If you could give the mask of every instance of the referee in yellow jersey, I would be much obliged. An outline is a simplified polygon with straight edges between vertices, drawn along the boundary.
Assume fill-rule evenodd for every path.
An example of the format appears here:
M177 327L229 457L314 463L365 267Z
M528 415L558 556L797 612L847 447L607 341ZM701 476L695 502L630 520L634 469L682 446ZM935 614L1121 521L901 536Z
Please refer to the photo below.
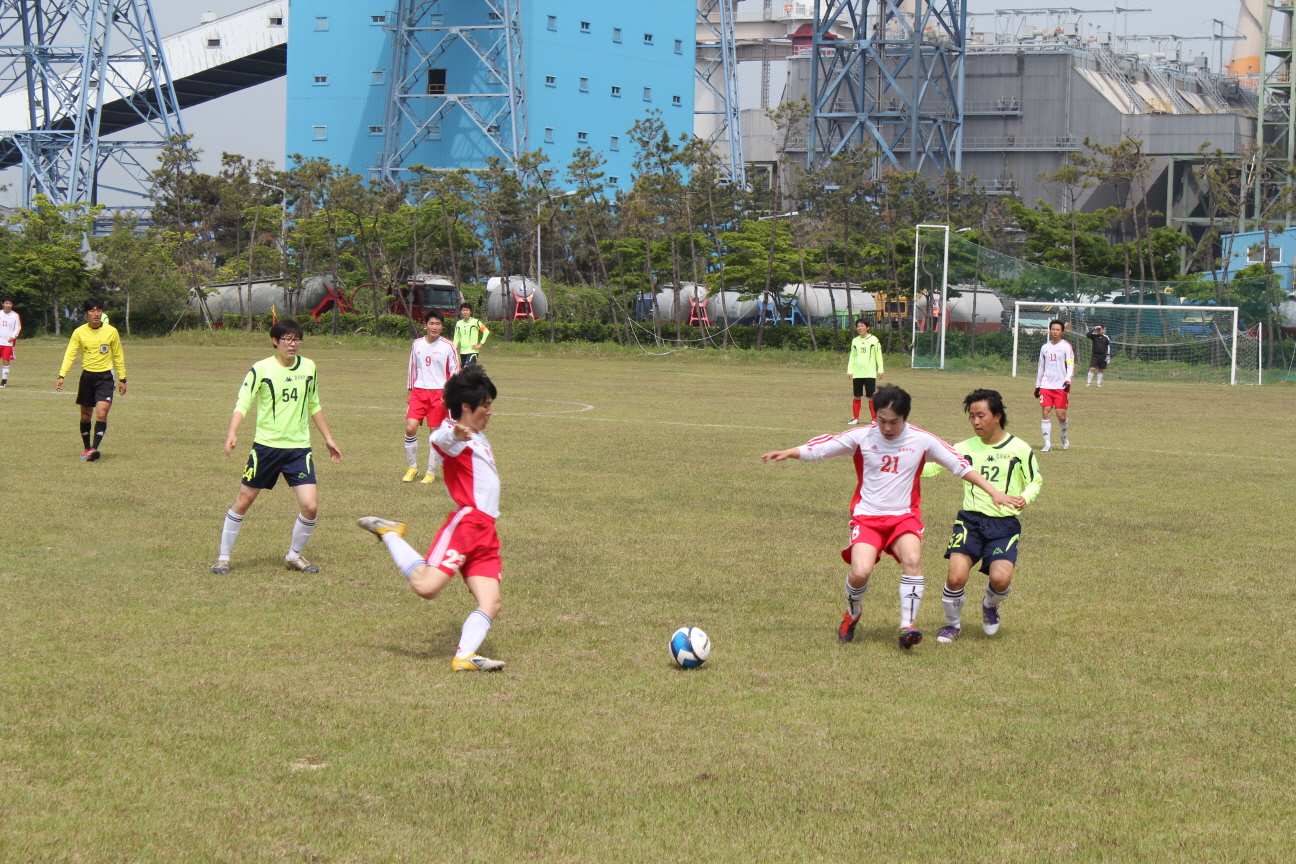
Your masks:
M103 302L92 297L82 304L88 321L73 332L55 386L56 391L62 392L65 379L79 351L81 355L82 370L76 401L80 408L80 430L85 449L80 459L94 461L100 457L99 447L106 430L107 417L112 404L114 384L112 370L116 368L118 393L123 396L127 390L126 368L118 331L103 320ZM92 410L94 414L93 433L91 421Z

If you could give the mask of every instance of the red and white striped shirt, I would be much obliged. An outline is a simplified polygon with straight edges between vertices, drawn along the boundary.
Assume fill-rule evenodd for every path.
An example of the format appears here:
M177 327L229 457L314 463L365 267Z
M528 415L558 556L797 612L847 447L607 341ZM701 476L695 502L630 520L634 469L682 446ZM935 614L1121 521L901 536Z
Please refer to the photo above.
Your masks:
M460 441L454 434L456 420L448 417L431 436L431 443L443 457L444 477L448 494L459 508L471 507L492 518L498 518L499 510L500 482L491 447L485 436L479 432L472 433L468 441Z
M442 337L429 344L424 336L414 341L411 350L407 388L414 389L442 390L447 379L460 371L458 355L452 342Z
M819 436L798 448L801 461L817 461L848 454L853 455L858 481L851 506L853 516L899 516L918 512L921 504L920 476L924 463L930 459L960 478L971 469L969 463L946 442L936 435L908 424L896 438L887 440L874 422L866 426L856 427L840 434Z

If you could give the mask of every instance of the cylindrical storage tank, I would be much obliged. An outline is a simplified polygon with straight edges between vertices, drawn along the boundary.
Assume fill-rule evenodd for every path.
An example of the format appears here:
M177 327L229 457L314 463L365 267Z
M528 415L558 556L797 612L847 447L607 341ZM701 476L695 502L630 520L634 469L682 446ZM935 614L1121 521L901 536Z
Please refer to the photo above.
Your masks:
M502 277L492 277L488 280L487 287L486 317L494 319L505 319L514 317L519 299L530 299L532 306L531 313L536 319L547 317L548 309L548 302L544 293L533 280L514 275L507 278L507 284Z
M950 291L957 290L961 294L957 297L948 297L947 306L947 326L951 329L966 331L972 329L974 296L975 302L976 333L996 332L1002 329L1004 308L1003 301L983 286L963 285L950 286ZM918 316L925 316L927 311L927 297L920 295L917 306Z
M691 310L691 299L701 303L707 303L709 292L708 286L685 283L679 288L678 317L681 322L688 322ZM673 286L667 286L656 294L654 300L656 320L674 322L676 318L676 296ZM716 319L712 315L711 320L714 325ZM710 304L706 304L710 315Z
M1296 293L1287 294L1287 299L1279 305L1278 310L1281 321L1281 326L1284 331L1290 333L1296 332Z
M800 300L800 307L812 321L831 319L833 315L850 312L857 316L861 314L874 315L877 309L874 295L855 284L850 284L849 296L845 283L827 284L821 283L812 286L790 285L785 288L785 293L790 294L795 291Z
M707 303L708 312L713 325L722 326L727 317L730 324L753 324L758 322L759 306L755 299L747 300L739 300L739 292L731 290L711 294Z
M308 277L300 291L286 292L279 282L253 282L251 288L251 310L254 315L269 314L273 308L277 315L285 317L308 315L327 295L327 285L333 281L331 276ZM245 283L230 283L207 287L206 305L215 320L220 320L223 316L236 316L247 313L249 293ZM190 295L189 307L196 312L200 311L198 299Z

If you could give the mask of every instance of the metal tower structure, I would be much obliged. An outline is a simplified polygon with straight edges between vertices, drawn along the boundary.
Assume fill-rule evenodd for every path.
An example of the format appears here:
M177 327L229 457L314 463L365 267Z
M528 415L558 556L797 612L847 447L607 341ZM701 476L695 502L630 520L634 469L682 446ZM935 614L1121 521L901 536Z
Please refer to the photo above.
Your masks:
M1257 172L1254 195L1254 209L1257 229L1262 228L1270 204L1278 200L1283 188L1292 183L1286 171L1296 164L1296 83L1292 79L1294 7L1291 0L1266 0L1262 22L1262 50L1259 73L1259 102L1257 114ZM1283 206L1281 219L1269 220L1290 227L1293 221L1289 206Z
M811 118L808 131L807 168L814 170L841 152L867 144L877 151L879 168L937 171L960 169L962 157L963 88L967 11L962 0L815 0L811 57Z
M459 113L466 116L515 172L519 156L528 150L520 0L399 0L394 20L390 16L387 24L392 50L386 110L384 148L377 158L378 174L385 180L394 181L421 143L439 138L441 123ZM476 67L470 75L447 76L443 63L448 54L461 58L475 58ZM467 83L467 89L456 89L455 80ZM488 23L459 24L463 20Z
M696 77L701 88L714 99L714 106L695 107L695 116L713 117L716 123L706 137L708 144L714 145L723 139L727 147L726 165L729 182L741 186L746 185L737 78L738 65L734 27L734 0L697 0L697 23L698 29Z
M44 194L57 204L96 202L100 188L143 196L149 187L149 173L143 161L146 153L159 150L170 137L183 134L178 103L149 0L0 0L0 98L13 91L26 90L26 116L0 116L0 161L22 159L25 204L30 205L35 194ZM101 135L128 126L141 126L148 134L137 140L106 140ZM99 174L110 163L125 172L123 187L100 185Z

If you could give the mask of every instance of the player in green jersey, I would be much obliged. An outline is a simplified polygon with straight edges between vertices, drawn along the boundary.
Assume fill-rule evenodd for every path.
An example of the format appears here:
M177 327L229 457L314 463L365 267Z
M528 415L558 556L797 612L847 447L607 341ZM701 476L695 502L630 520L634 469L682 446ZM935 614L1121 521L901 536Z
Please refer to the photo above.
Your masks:
M1038 495L1043 483L1034 451L1027 443L1006 432L1007 419L1001 395L995 390L978 389L967 395L963 404L976 436L955 444L954 449L965 457L978 472L1011 499L1011 507L996 506L985 492L974 486L965 486L963 504L957 515L945 557L950 561L942 601L948 623L938 633L937 642L948 643L957 639L961 631L961 613L965 599L964 588L973 565L980 561L980 570L989 577L982 605L983 631L993 636L999 628L999 604L1008 596L1017 557L1021 528L1018 516ZM931 476L944 469L929 463L922 476Z
M476 363L478 354L489 336L491 331L483 322L473 317L473 307L465 301L460 308L460 319L456 324L453 335L453 344L459 352L460 368Z
M884 366L880 343L877 337L870 335L870 322L862 315L856 322L857 336L852 340L848 363L848 378L852 380L853 388L853 418L847 425L857 425L860 421L860 411L863 398L867 397L871 419L876 417L873 400L878 380L882 377Z
M243 380L224 446L227 457L237 445L237 429L255 401L257 415L254 441L236 500L225 516L218 560L211 570L218 574L230 573L230 556L245 515L262 489L273 489L281 473L296 494L300 508L285 561L287 569L315 573L319 569L301 556L313 531L317 513L317 483L312 456L308 419L313 421L323 436L332 462L340 462L343 454L331 435L320 405L315 364L297 353L304 334L301 326L292 319L283 319L270 329L270 340L276 354L254 364Z

